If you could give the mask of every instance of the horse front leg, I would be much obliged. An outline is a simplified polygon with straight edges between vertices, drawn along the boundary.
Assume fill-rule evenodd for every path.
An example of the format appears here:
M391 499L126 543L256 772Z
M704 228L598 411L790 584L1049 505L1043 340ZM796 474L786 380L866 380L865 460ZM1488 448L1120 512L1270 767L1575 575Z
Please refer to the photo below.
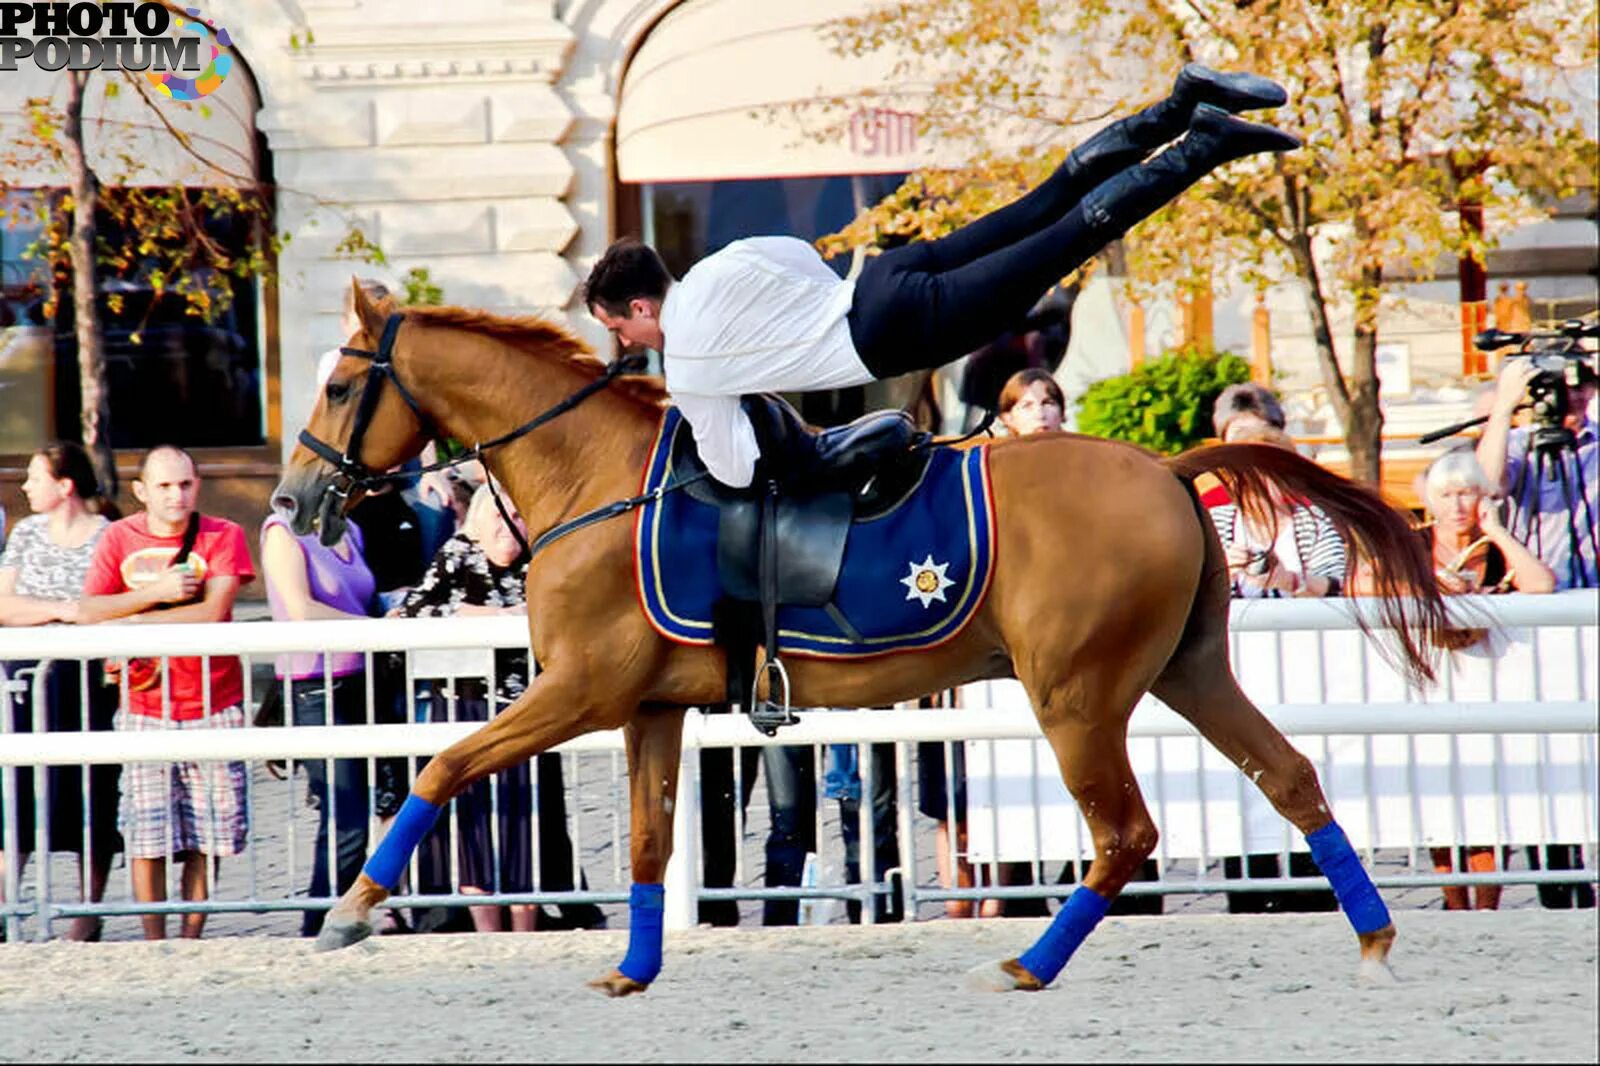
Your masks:
M319 952L350 946L372 935L371 910L387 898L405 870L413 853L447 803L474 781L527 760L581 734L622 724L617 705L601 708L589 694L596 686L591 679L548 672L536 675L528 689L502 713L476 731L442 751L422 770L405 802L358 878L330 911L315 944Z
M646 704L625 728L630 784L631 828L631 875L629 944L626 956L615 969L590 982L589 986L614 998L645 991L661 970L665 892L663 879L673 846L673 812L680 761L684 707Z

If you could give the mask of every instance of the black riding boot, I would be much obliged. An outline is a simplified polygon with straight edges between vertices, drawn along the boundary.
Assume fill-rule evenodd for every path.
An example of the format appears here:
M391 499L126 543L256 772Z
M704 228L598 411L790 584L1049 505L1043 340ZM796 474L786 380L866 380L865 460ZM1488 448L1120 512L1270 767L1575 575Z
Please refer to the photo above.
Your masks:
M1184 139L1147 162L1123 170L1086 193L1079 206L1101 244L1109 243L1221 165L1260 152L1284 152L1302 146L1296 137L1270 126L1246 122L1204 102L1196 107Z
M1063 166L1078 180L1086 180L1091 187L1121 171L1143 161L1150 153L1185 133L1198 106L1204 103L1231 112L1282 106L1288 97L1280 85L1260 76L1247 73L1223 73L1192 62L1181 70L1168 97L1128 117L1108 125L1072 150Z

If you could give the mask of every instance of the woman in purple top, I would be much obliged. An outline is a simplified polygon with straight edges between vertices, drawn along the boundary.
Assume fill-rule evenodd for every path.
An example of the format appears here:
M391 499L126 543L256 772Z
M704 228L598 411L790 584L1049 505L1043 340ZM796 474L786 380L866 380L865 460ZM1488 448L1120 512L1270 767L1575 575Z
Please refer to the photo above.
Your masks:
M332 547L323 546L316 534L296 537L276 514L262 525L262 559L271 614L277 620L370 618L375 599L375 577L363 558L362 534L353 522L341 540ZM366 724L365 656L360 653L331 653L326 660L318 652L280 656L275 671L282 682L285 705L292 706L295 726L328 724L327 711L331 703L333 724ZM333 761L336 887L331 896L338 897L356 880L366 859L369 820L367 766L365 759L342 759ZM309 898L329 898L329 760L305 761L310 794L319 812ZM316 936L326 913L321 909L304 912L302 935Z

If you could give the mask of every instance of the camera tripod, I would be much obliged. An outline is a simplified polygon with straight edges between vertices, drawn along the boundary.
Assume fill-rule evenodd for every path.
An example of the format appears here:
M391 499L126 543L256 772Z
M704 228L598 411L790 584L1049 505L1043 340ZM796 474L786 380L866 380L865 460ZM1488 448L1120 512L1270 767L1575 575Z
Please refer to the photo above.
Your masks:
M1574 433L1564 426L1540 426L1532 430L1528 451L1509 495L1512 508L1507 527L1512 536L1522 541L1539 558L1546 559L1547 518L1555 514L1564 516L1564 531L1556 527L1555 537L1565 533L1567 540L1566 574L1556 574L1565 588L1600 587L1600 573L1596 572L1600 551L1595 522L1595 508L1600 501L1592 500ZM1559 485L1559 496L1551 513L1543 513L1547 486Z

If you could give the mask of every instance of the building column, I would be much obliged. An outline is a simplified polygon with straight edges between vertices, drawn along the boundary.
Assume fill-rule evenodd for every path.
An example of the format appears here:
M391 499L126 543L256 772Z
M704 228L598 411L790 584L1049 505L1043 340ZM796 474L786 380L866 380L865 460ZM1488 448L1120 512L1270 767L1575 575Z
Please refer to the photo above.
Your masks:
M283 420L286 427L304 424L314 400L317 355L341 341L337 318L352 275L375 276L394 286L413 268L425 268L448 302L504 313L541 313L563 322L578 279L562 254L578 229L566 199L574 184L573 167L562 144L575 123L569 107L554 89L572 52L573 34L553 14L553 5L497 0L454 0L447 19L425 4L387 12L383 21L342 0L309 0L305 14L315 42L294 51L291 62L301 83L289 104L263 112L260 123L273 149L282 225L295 236L279 261L283 280L282 351ZM385 263L366 262L338 246L353 226L383 251ZM285 455L293 447L293 435L285 432Z

